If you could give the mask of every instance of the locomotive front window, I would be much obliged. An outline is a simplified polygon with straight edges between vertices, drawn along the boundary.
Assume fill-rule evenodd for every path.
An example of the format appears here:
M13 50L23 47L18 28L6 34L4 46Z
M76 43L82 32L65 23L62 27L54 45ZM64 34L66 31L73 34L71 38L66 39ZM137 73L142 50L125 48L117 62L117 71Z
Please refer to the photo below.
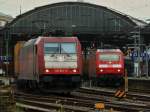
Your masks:
M76 44L74 43L61 43L61 53L76 53Z
M115 54L100 54L99 57L100 60L105 61L119 61L120 56Z
M45 42L44 47L45 54L58 53L60 52L60 48L58 43L46 43Z

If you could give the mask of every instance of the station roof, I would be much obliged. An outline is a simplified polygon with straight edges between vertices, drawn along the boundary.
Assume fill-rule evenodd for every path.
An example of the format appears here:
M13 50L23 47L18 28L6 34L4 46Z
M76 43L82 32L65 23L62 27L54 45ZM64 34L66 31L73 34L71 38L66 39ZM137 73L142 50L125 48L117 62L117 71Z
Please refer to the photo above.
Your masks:
M145 22L125 14L110 8L89 3L81 2L58 2L60 3L56 3L38 7L25 13L18 16L7 26L10 30L10 33L14 35L26 34L33 35L31 34L36 34L43 31L48 32L61 31L66 33L67 34L79 34L80 39L83 41L91 41L93 37L94 38L96 39L94 41L101 38L101 41L105 41L107 43L111 43L112 41L116 44L123 44L130 41L131 40L128 41L128 33L138 26L145 26L146 24ZM111 39L106 39L108 37ZM92 34L92 36L90 35L88 34ZM80 38L83 37L85 38Z
M60 3L56 3L43 6L37 7L25 13L18 16L14 19L15 20L10 23L12 24L16 22L21 18L25 17L37 11L38 11L51 7L66 5L77 5L75 4L79 5L88 6L98 8L102 8L109 11L114 13L120 16L121 17L122 17L131 23L131 24L143 26L143 25L147 25L145 24L147 23L139 19L133 17L121 12L111 8L107 7L94 4L83 2L58 2Z

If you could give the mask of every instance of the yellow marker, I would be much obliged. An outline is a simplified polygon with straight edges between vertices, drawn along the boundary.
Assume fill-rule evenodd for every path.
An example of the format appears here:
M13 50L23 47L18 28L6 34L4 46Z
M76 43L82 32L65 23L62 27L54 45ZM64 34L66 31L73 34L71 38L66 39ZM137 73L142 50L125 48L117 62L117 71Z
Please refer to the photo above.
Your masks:
M128 81L127 70L125 70L125 74L124 81L125 79L124 84L124 88L121 89L121 88L116 91L115 93L115 97L121 98L125 98L126 96L127 91L128 93Z
M101 110L105 109L105 107L104 103L96 103L95 106L95 108Z

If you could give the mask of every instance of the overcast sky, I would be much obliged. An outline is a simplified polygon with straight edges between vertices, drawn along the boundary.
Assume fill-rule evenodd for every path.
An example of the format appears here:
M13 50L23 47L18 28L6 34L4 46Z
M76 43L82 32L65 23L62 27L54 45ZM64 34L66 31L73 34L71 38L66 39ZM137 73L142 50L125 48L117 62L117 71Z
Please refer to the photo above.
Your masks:
M95 4L109 7L122 12L124 13L132 16L143 20L150 19L150 0L85 0L83 1ZM7 14L8 14L14 17L18 15L19 15L20 6L21 4L22 9L22 13L23 13L36 7L41 6L58 2L69 1L77 1L75 0L0 0L0 12Z

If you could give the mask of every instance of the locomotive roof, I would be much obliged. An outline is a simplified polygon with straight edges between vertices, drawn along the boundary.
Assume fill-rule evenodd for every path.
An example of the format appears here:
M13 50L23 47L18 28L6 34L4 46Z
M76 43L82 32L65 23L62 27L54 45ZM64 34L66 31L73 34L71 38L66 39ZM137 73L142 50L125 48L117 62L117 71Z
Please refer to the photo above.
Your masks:
M40 39L46 39L50 38L55 40L56 39L62 39L60 38L68 39L72 39L72 41L77 41L78 38L76 37L45 37L39 36L39 37L35 39L31 39L26 42L25 42L24 46L30 46L28 45L38 44L39 42L40 41L42 40Z
M119 49L97 49L98 52L123 52Z
M40 36L39 38L38 36L36 43L34 44L38 44L40 40L41 42L41 39L46 39L50 38L54 40L63 39L61 38L66 39L68 39L72 41L77 41L79 39L76 37L44 37Z

